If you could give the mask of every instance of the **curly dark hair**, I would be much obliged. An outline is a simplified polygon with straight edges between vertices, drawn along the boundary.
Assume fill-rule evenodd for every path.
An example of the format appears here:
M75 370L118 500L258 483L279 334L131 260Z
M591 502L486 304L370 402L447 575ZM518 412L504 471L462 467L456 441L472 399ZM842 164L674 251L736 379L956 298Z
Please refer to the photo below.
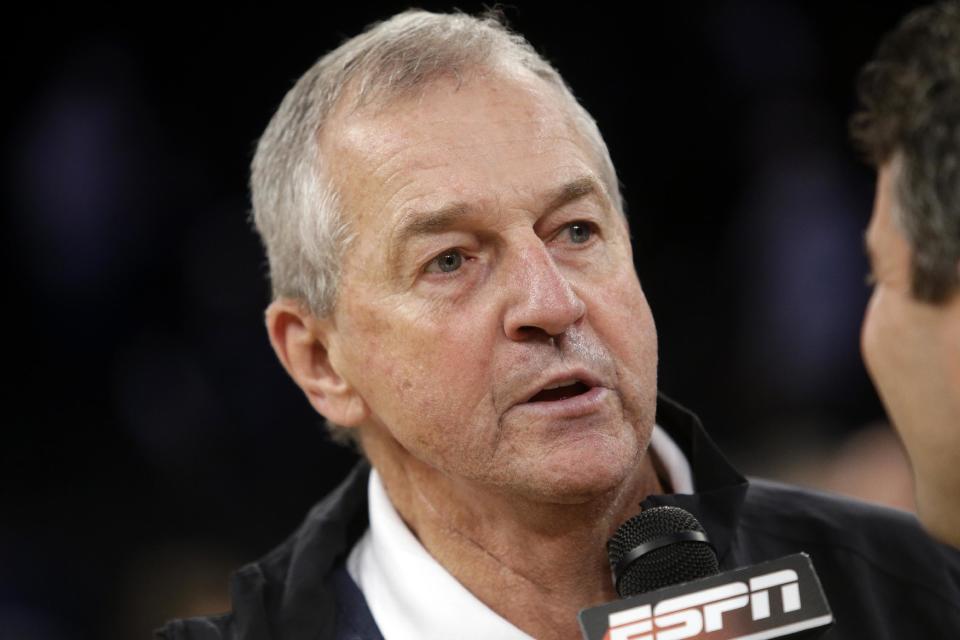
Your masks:
M912 247L911 284L913 297L928 302L941 304L960 289L960 90L960 1L953 0L916 10L906 17L897 28L883 39L874 58L860 73L858 88L862 109L851 120L852 135L878 169L899 154L903 163L897 184L899 204L894 215Z

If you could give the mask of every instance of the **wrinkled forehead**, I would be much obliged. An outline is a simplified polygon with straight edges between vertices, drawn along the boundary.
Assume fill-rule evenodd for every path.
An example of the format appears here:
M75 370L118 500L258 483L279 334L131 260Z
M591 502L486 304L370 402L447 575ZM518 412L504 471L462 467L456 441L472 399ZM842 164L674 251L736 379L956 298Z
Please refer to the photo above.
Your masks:
M380 217L417 202L418 206L435 207L452 198L479 200L549 190L551 180L559 182L592 173L602 183L601 160L578 125L568 102L559 89L536 77L514 77L487 74L469 78L441 78L412 95L400 96L391 102L363 108L344 109L335 116L321 138L325 159L351 225L374 213Z

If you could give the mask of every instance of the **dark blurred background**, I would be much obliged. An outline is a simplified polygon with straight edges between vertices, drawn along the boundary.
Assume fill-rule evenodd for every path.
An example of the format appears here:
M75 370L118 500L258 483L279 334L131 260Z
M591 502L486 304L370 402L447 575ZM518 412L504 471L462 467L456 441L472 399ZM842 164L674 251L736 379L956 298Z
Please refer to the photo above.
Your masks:
M263 255L248 222L247 168L256 140L285 92L316 58L365 25L407 6L383 1L338 7L240 4L220 9L150 4L120 10L36 5L7 20L4 42L2 275L8 296L4 318L7 369L0 450L0 639L75 640L146 637L165 618L226 608L226 576L281 541L353 463L353 455L328 442L319 420L276 362L263 331L262 312L268 299ZM637 4L637 19L613 5L518 2L504 9L511 23L553 61L600 124L623 182L633 226L638 270L657 320L661 347L661 388L695 410L741 468L910 508L907 470L859 359L859 324L868 294L861 236L871 208L873 176L848 143L845 123L855 106L854 77L878 41L915 3L720 0L716 2ZM450 3L423 2L424 9L449 9Z

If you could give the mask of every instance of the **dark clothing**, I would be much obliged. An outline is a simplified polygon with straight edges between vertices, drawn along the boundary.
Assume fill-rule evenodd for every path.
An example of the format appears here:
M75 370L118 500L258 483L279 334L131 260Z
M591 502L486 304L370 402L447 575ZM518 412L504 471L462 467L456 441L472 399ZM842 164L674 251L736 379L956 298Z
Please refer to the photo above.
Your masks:
M926 640L960 638L960 552L931 540L910 514L756 479L748 483L724 458L694 415L661 396L656 419L688 456L698 493L650 496L642 503L644 508L671 504L688 510L702 523L717 551L722 571L803 551L809 553L837 622L824 637L829 639ZM174 621L158 632L158 637L169 640L382 640L364 599L344 568L345 557L367 527L367 481L369 467L362 462L334 492L312 509L304 524L291 538L261 560L239 570L232 580L233 613L216 617Z

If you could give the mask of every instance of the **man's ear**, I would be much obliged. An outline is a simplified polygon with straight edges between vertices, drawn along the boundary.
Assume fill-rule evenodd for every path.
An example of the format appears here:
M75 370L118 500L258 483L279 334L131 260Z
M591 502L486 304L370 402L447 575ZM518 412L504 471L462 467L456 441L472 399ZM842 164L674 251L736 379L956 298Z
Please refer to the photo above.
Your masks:
M364 421L370 412L367 405L349 382L334 367L329 356L329 345L337 338L335 326L330 319L317 318L299 301L282 298L270 303L265 315L267 330L271 344L280 361L288 373L303 391L313 407L330 421L345 427L354 427Z

